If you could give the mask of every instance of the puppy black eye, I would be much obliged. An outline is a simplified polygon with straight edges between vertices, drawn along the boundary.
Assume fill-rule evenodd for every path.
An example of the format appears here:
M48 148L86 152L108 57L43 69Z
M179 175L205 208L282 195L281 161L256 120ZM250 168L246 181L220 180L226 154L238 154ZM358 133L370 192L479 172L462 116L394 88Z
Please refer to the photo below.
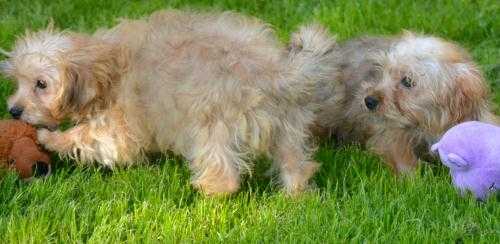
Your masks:
M47 85L46 81L42 80L37 80L36 83L36 87L40 89L44 89L48 86Z
M411 79L412 78L410 78L406 76L402 78L401 81L402 85L406 87L407 88L411 88L415 86L415 85Z

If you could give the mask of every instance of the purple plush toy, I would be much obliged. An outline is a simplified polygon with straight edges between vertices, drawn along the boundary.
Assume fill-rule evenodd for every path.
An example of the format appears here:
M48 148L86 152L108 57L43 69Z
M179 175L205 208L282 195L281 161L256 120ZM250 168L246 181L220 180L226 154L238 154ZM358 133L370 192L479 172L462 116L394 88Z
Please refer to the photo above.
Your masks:
M494 192L500 188L500 127L489 124L473 121L460 124L455 126L446 132L440 141L432 146L431 150L439 155L443 164L450 168L450 172L454 185L463 193L469 190L478 198L484 200L490 193Z

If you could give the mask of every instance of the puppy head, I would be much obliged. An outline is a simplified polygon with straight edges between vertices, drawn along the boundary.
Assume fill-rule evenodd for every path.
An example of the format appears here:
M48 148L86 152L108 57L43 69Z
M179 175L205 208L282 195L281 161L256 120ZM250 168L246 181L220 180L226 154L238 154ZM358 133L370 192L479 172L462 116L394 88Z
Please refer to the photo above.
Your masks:
M108 93L111 89L112 81L116 79L119 73L117 58L115 54L117 48L91 37L64 32L58 32L50 28L36 33L28 33L17 41L13 50L9 54L9 58L0 63L0 70L7 76L16 81L17 90L8 100L8 108L13 117L20 119L32 124L50 127L55 127L66 117L79 118L98 106L105 106L109 98L103 93Z
M487 113L487 87L479 71L471 61L467 53L456 45L434 37L417 36L411 33L405 33L401 38L396 40L388 52L377 55L373 57L377 71L372 82L363 83L364 96L363 101L366 110L388 121L394 122L401 127L421 130L432 136L439 136L452 125L467 120L482 120L482 116Z

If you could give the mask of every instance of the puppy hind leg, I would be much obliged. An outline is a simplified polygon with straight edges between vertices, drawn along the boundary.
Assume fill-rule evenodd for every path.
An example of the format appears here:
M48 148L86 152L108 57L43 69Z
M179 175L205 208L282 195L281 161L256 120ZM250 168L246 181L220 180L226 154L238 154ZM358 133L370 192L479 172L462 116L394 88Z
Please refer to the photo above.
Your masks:
M244 166L244 162L241 158L240 152L236 151L228 129L222 122L217 122L214 126L199 128L195 131L197 132L194 138L195 142L189 157L191 161L190 165L193 172L192 185L208 195L221 195L233 193L239 190L240 184L240 167Z

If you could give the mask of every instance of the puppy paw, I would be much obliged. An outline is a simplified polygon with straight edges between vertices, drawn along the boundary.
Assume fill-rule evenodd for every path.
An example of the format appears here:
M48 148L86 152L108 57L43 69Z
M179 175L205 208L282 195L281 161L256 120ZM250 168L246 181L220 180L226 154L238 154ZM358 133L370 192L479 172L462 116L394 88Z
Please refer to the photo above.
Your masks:
M50 139L51 135L49 134L52 132L47 129L43 128L37 130L37 138L39 143L42 144L46 144Z
M290 171L283 171L281 174L281 178L284 190L288 195L292 196L296 196L301 195L301 193L305 191L314 190L315 186L311 179L315 173L319 168L319 164L313 161L309 161L303 163L301 168L296 170Z
M52 151L60 151L60 146L62 141L61 132L57 131L52 132L47 129L39 129L37 132L37 137L39 144L40 144L46 149Z
M395 171L398 176L407 177L411 177L415 176L416 172L417 165L410 163L403 162L401 163L396 163L395 167Z
M192 182L193 186L198 189L206 195L211 197L226 196L230 195L238 191L240 187L240 183L238 179L230 177L225 177L223 176L217 179L199 179Z

